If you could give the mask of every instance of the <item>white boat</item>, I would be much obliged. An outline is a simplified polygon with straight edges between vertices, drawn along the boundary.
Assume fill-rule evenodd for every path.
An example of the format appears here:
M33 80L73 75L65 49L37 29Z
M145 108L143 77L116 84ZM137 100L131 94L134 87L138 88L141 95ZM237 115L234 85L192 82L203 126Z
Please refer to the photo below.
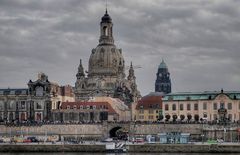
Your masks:
M105 144L106 152L111 152L118 153L127 152L126 145L125 144L120 142L118 143L110 142L112 143L107 143Z

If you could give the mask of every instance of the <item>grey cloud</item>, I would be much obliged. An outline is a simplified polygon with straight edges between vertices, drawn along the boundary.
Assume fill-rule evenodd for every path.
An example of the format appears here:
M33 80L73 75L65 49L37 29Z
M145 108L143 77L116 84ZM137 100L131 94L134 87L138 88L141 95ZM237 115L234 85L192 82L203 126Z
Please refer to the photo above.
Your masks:
M128 65L132 60L135 65L141 65L143 68L135 70L138 85L143 95L154 90L154 85L157 68L162 58L164 58L170 70L173 84L173 91L193 91L218 90L222 88L230 90L235 90L239 89L240 77L240 65L239 61L240 53L240 38L239 1L233 0L226 1L222 0L215 1L209 0L147 0L124 0L118 1L108 1L108 10L114 22L114 36L117 47L123 49L123 54ZM75 76L80 58L83 59L84 66L86 70L89 56L92 48L97 47L99 36L99 22L105 10L105 1L89 0L50 0L46 1L22 0L0 0L0 87L26 87L27 80L36 78L36 73L40 71L45 72L49 75L50 80L64 84L69 84L74 85L76 78Z

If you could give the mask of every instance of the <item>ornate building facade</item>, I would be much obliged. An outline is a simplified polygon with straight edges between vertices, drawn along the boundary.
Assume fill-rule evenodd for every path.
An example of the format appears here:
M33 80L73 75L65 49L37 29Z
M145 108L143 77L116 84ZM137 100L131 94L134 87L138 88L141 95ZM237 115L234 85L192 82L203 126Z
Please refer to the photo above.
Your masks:
M127 79L125 73L125 61L121 49L118 49L114 43L113 32L113 24L111 18L106 9L106 11L100 22L100 36L99 43L96 48L92 49L92 51L89 60L88 66L88 70L86 73L83 67L81 60L80 59L80 64L78 68L78 71L76 75L77 79L75 85L75 93L76 101L84 101L96 96L107 96L120 98L126 102L126 103L130 103L140 97L140 93L137 89L136 80L133 69L132 64L129 70L129 74ZM87 73L87 75L84 74Z
M158 70L157 75L156 73L157 78L155 82L155 92L162 92L166 94L171 93L171 83L170 74L168 70L168 68L165 62L164 61L163 59L158 68Z
M0 89L0 122L16 122L37 121L35 122L49 121L52 119L51 110L59 106L60 106L61 102L68 101L73 101L74 97L72 89L70 86L59 86L55 83L49 82L48 77L42 73L38 73L38 79L35 81L30 80L28 83L28 88L22 89Z

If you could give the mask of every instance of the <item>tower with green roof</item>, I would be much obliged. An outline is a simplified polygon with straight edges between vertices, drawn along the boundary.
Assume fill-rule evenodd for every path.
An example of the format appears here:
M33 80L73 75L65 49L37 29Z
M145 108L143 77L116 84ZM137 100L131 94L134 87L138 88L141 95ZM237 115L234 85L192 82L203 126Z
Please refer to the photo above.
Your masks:
M163 59L158 68L158 71L156 75L157 77L155 83L155 92L162 92L166 94L171 93L171 83L170 74L168 70L168 68L165 62L164 61Z

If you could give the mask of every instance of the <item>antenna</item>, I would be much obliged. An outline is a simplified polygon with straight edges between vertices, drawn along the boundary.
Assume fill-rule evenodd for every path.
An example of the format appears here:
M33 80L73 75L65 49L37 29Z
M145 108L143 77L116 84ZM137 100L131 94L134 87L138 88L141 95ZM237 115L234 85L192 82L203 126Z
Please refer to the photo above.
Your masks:
M105 1L106 5L106 14L107 12L107 7L108 5L107 0Z

